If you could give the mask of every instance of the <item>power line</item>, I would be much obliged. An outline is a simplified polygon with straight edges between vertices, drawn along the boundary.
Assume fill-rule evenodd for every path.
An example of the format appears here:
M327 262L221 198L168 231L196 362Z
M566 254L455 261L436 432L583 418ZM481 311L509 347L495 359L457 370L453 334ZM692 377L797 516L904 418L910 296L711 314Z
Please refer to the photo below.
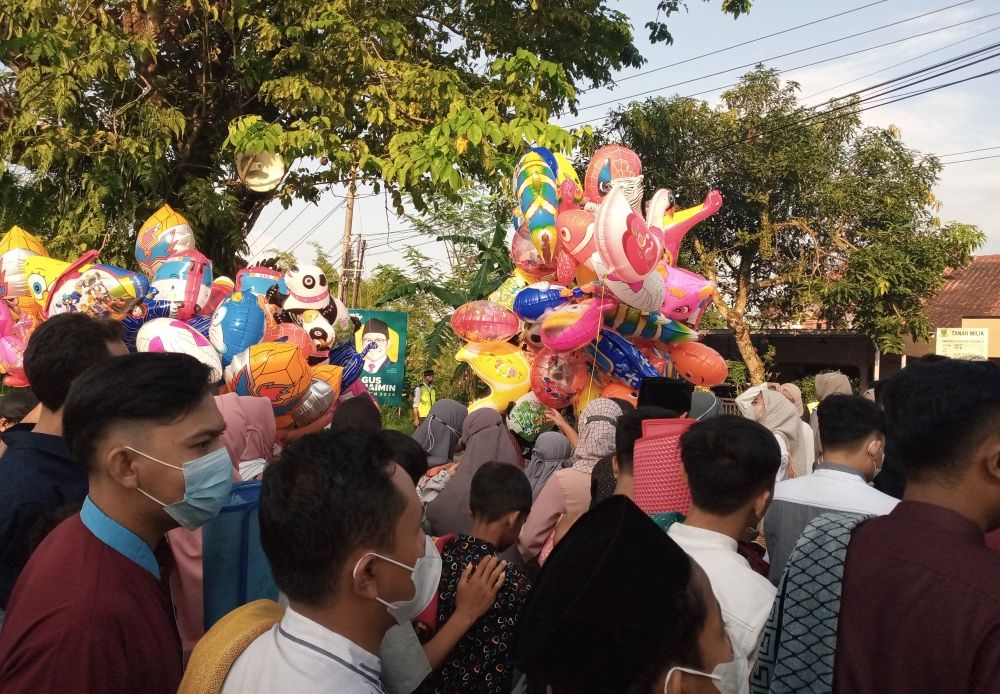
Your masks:
M666 89L698 81L710 77L721 75L769 61L805 52L867 34L918 19L966 4L975 0L964 0L954 4L870 29L834 39L793 51L755 60L747 63L668 85L661 86L619 98L593 104L579 108L578 112L613 104ZM1000 13L995 13L961 23L962 24L980 20ZM877 46L866 50L870 50L883 46ZM908 38L915 38L919 35Z
M945 166L953 164L980 161L989 159L1000 158L1000 154L992 155L986 156L946 162L942 162L942 166Z
M875 5L882 4L888 0L880 0L824 17L809 22L761 36L672 63L638 72L618 79L615 83L619 83L644 75L649 74L673 67L689 63L699 59L715 55L783 34L866 9Z
M979 152L992 150L996 149L1000 149L1000 146L993 146L991 147L987 147L943 154L939 154L935 155L939 158Z
M317 222L307 231L293 244L288 248L286 252L291 253L303 243L307 239L313 235L325 222L345 204L343 200L338 203L322 218Z

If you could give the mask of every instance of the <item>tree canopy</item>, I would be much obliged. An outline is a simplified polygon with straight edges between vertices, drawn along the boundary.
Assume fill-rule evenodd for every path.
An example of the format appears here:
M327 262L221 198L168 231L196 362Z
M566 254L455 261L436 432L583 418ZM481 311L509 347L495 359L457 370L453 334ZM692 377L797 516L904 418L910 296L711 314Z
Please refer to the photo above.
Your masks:
M669 186L683 204L696 204L710 188L719 188L725 200L721 212L694 228L687 244L694 266L721 287L714 303L732 331L755 384L764 380L764 367L750 340L751 327L792 325L806 318L818 318L831 327L850 327L866 333L883 351L902 352L904 337L927 338L930 326L922 304L941 286L944 269L965 264L985 238L979 228L957 222L941 224L932 192L941 166L937 159L907 148L896 128L863 127L856 103L832 103L823 109L806 109L798 104L796 82L781 82L776 72L760 67L723 94L718 108L688 97L657 98L624 107L613 114L604 138L630 145L642 157L648 190Z

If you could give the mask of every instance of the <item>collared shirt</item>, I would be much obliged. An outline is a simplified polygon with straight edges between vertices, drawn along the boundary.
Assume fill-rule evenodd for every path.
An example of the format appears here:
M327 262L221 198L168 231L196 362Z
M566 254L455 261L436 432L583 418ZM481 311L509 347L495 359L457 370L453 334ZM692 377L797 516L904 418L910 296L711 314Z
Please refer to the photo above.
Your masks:
M755 661L760 638L772 606L776 591L766 578L753 571L746 559L737 553L737 540L717 532L680 523L673 523L667 533L706 573L719 602L725 624L735 647L746 656L752 665Z
M957 692L979 694L996 692L1000 683L1000 554L985 546L983 532L972 520L950 509L926 503L902 500L889 515L867 521L854 531L846 554L836 645L834 692Z
M221 694L244 694L282 692L309 694L313 692L336 692L340 694L386 694L381 679L381 666L380 659L343 636L326 628L294 611L290 606L281 621L252 642L235 661L222 687Z
M778 483L775 488L774 498L764 518L763 524L770 564L769 578L773 584L777 584L799 537L807 525L818 516L831 511L856 513L864 515L885 515L895 507L898 501L868 485L862 474L853 468L824 461L812 474Z
M0 475L3 481L0 485L0 608L6 607L15 583L29 558L33 543L42 535L56 525L60 512L65 509L75 512L88 492L87 470L74 462L61 437L24 430L9 430L1 437L8 447L0 461Z
M100 540L107 545L152 574L158 581L161 577L159 564L149 545L127 528L108 516L95 505L88 496L85 500L80 512L80 518L84 525Z

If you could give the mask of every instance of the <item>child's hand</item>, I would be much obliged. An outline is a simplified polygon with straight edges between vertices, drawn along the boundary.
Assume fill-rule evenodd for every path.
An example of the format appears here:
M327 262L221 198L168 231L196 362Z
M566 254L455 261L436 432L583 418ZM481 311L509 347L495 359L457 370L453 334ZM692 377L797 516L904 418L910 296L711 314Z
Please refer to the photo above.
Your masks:
M474 569L471 563L464 568L457 589L455 615L461 615L467 619L470 625L490 609L505 578L505 570L507 562L496 556L490 556L482 558Z

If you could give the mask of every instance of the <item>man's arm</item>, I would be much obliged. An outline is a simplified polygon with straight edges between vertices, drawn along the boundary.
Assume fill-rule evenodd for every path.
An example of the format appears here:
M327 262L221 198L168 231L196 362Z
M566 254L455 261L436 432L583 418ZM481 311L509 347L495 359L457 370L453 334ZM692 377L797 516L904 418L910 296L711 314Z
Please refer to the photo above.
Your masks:
M419 404L421 395L421 386L417 386L414 392L413 401L413 415L414 427L419 426L420 422L419 408Z

